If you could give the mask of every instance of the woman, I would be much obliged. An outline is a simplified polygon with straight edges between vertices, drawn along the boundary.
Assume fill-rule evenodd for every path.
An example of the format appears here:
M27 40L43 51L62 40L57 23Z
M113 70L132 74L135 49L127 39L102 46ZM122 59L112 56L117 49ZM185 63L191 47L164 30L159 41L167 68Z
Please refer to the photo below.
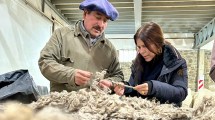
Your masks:
M180 107L182 101L186 98L187 94L187 78L188 80L187 72L187 68L186 61L184 60L176 49L164 40L163 33L159 25L155 24L157 23L150 22L139 28L134 36L134 41L137 47L138 54L135 59L131 68L131 75L129 81L127 82L124 81L122 84L126 84L134 87L135 88L120 87L124 85L115 85L114 88L115 93L119 95L134 96L151 99L154 98L162 103L173 103ZM100 84L101 85L109 87L113 86L113 84L107 81L101 81Z

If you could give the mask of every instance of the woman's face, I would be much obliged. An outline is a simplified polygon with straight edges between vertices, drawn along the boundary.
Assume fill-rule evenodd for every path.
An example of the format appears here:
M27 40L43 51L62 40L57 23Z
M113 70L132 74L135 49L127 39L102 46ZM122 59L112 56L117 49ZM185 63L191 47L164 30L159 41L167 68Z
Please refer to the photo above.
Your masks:
M141 39L137 39L136 43L137 41L137 50L145 60L146 62L150 62L156 55L156 54L148 50L148 49L145 45ZM157 50L154 44L151 44L150 47L151 47L153 51L157 51Z

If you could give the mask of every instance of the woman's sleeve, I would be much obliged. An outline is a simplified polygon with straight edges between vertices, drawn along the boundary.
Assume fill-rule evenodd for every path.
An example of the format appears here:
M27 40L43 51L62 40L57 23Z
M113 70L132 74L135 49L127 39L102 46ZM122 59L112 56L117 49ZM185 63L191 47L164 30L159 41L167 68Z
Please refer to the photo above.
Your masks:
M134 65L131 66L131 71L130 80L129 78L128 82L124 82L124 84L132 86L135 86L134 76L135 78L134 73ZM131 88L126 88L125 86L125 89L124 94L127 95L131 95L131 94L134 90Z
M151 80L153 85L152 85L153 87L151 91L151 95L152 95L158 99L158 100L162 101L167 102L167 101L171 103L179 103L183 101L186 98L187 94L187 87L188 83L187 78L188 80L187 72L187 68L186 61L181 67L176 70L172 72L171 76L169 76L170 78L170 82L167 83L156 80ZM163 79L165 79L164 77Z

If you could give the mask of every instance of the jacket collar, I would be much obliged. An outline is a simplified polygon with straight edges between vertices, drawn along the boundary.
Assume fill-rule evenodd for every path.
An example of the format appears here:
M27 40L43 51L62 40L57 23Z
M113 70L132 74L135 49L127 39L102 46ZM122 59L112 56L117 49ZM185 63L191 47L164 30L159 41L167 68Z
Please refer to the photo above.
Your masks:
M163 61L167 68L172 67L170 66L175 66L180 61L181 57L179 53L173 46L169 45L164 45L163 50L164 48L163 52L164 51L163 57Z

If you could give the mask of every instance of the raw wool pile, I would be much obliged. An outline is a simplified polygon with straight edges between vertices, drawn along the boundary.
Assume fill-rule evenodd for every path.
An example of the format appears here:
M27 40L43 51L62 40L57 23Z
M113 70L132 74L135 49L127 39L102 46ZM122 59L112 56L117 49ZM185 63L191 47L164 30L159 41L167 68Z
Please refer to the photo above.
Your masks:
M190 119L192 116L192 109L188 108L176 108L169 104L163 104L161 105L157 103L148 101L148 100L135 97L131 98L132 97L121 97L117 95L109 95L104 92L100 91L89 91L89 89L83 89L77 92L69 92L64 91L60 93L55 92L50 94L49 96L45 96L41 98L36 102L32 103L31 106L34 110L39 110L44 108L48 106L61 109L63 113L69 114L73 113L69 118L77 117L82 120L93 119L144 119L151 120L162 119L166 120L179 119Z
M4 112L0 114L0 119L3 120L48 120L52 119L57 120L87 120L92 119L96 120L109 119L132 119L159 120L164 119L162 120L182 119L184 120L192 118L192 113L190 109L175 108L172 105L166 104L161 105L157 103L148 101L144 99L133 97L135 98L125 97L120 97L117 95L109 95L104 92L98 91L89 91L89 89L83 89L77 92L69 92L64 91L60 93L54 92L49 95L41 97L38 101L31 104L27 106L20 104L10 104L6 105Z
M98 85L99 79L103 78L103 74L96 74L96 79L92 84L91 88L82 89L78 91L68 92L64 91L60 93L56 92L51 93L48 95L40 97L37 101L32 103L28 105L10 103L3 105L3 109L0 112L0 120L93 120L105 120L109 119L113 120L126 119L130 119L135 120L139 119L148 120L170 120L174 119L187 120L212 120L215 116L214 112L215 110L215 94L209 94L212 96L202 97L202 101L198 102L193 101L193 108L187 107L183 107L179 108L174 106L170 104L160 104L153 101L149 101L145 99L134 97L121 97L115 94L111 95L109 93L109 89L101 89ZM194 98L198 99L198 95Z
M207 89L202 89L202 90L196 93L193 97L193 104L192 108L193 108L195 112L194 113L194 117L195 115L194 119L203 120L213 120L215 117L215 92L213 92Z
M201 97L204 99L197 105L194 101L194 108L184 107L179 108L175 107L170 104L161 104L135 97L121 97L117 95L110 95L103 91L96 89L92 88L90 89L83 89L76 92L68 92L64 91L60 93L54 92L40 98L39 100L28 105L18 104L13 104L9 103L4 106L4 110L0 112L0 120L62 120L89 120L116 119L128 119L161 120L170 120L174 119L185 120L212 120L215 116L214 112L215 110L215 96L205 97ZM198 99L198 97L195 98Z

